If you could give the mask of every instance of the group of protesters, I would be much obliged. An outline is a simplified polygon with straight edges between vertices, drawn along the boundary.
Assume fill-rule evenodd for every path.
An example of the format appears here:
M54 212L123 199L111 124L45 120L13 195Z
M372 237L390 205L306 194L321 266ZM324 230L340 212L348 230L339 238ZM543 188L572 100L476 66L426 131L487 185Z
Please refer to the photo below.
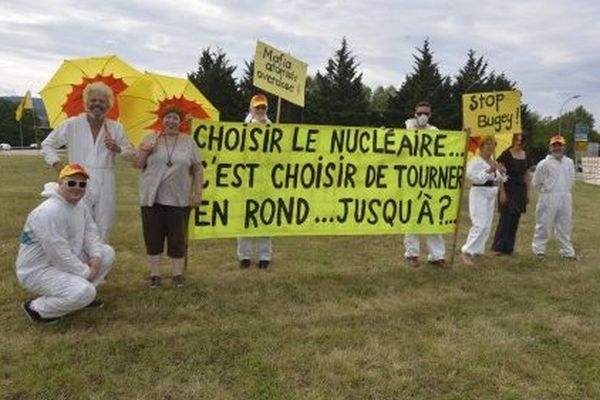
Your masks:
M565 155L565 140L563 136L557 135L550 138L548 156L538 163L532 176L530 171L534 165L526 150L526 136L521 133L513 134L512 144L495 159L496 141L494 136L475 136L479 149L478 154L467 163L466 176L472 185L469 191L469 215L471 219L471 226L465 243L461 248L461 256L465 265L474 265L477 258L484 255L486 244L492 230L492 225L498 201L499 216L492 248L496 255L512 255L514 250L520 218L527 208L531 185L540 193L536 210L535 227L531 248L536 257L545 257L547 244L553 230L560 247L559 253L563 259L578 260L571 240L572 222L572 205L571 190L575 181L575 168L572 160ZM423 236L427 244L427 261L443 269L451 268L445 261L445 244L443 235L416 235L408 234L404 237L405 257L407 264L415 268L419 266L419 237ZM429 123L431 112L431 105L423 102L416 104L414 117L406 121L406 128L413 130L436 130L437 128Z
M83 95L85 113L68 119L51 132L41 145L46 162L58 172L58 182L46 183L41 195L46 199L28 215L22 234L16 264L17 278L22 287L37 296L22 303L22 308L32 321L40 323L56 322L65 315L84 308L104 306L96 291L111 269L115 258L115 251L108 244L110 232L115 220L115 191L114 160L118 153L140 170L139 197L143 235L150 274L149 287L155 289L161 286L161 258L166 240L173 285L178 288L184 287L184 261L187 249L187 224L191 207L201 204L203 179L201 152L190 135L183 134L189 121L182 110L172 105L159 113L160 131L147 135L136 150L128 141L121 124L106 117L114 102L114 94L105 83L97 82L86 86ZM476 257L482 255L490 232L497 195L500 203L500 219L492 248L500 254L512 254L520 214L525 212L529 183L540 191L532 249L536 255L543 256L551 233L554 228L562 257L576 258L571 242L571 189L574 179L573 163L564 153L564 138L557 136L551 139L551 153L537 167L532 180L529 176L530 163L525 153L523 135L515 135L512 146L494 161L495 140L491 137L483 137L480 142L480 153L467 166L467 177L472 182L469 205L472 226L462 252L464 263L471 265ZM445 260L445 243L442 235L425 235L428 249L428 261L443 269L449 267ZM246 123L270 123L267 114L268 104L265 95L256 95L251 100ZM418 103L414 117L406 121L406 128L413 130L438 129L428 123L432 108L426 103ZM238 237L237 252L240 268L250 268L253 255L253 239ZM406 234L404 241L406 261L413 267L419 266L419 235ZM266 269L272 258L271 237L256 238L258 250L258 268ZM56 151L65 145L69 162L65 166Z
M540 193L536 209L535 226L531 247L534 254L539 257L544 257L551 233L554 232L560 248L559 253L562 258L570 260L579 260L571 241L572 223L572 199L571 192L575 179L575 170L573 161L565 155L565 138L559 134L551 137L549 143L549 155L536 165L533 176L530 171L534 165L526 152L526 136L521 133L513 134L512 145L495 158L496 144L494 136L475 136L478 143L478 154L467 163L466 176L471 184L469 195L469 212L471 224L466 241L461 248L462 263L470 266L475 264L477 258L484 255L487 242L491 232L498 201L499 217L492 245L492 249L496 255L513 255L520 217L526 210L529 200L530 185ZM444 269L449 268L445 260L445 245L443 235L420 235L425 237L428 251L427 260L432 264ZM414 117L406 121L406 129L436 130L437 128L429 123L431 112L431 105L422 101L416 105ZM404 241L406 262L413 267L419 267L419 235L407 234Z
M538 257L544 257L551 232L554 231L559 247L559 253L562 258L570 260L579 260L571 242L572 220L572 187L575 181L575 170L573 161L565 155L565 140L563 136L557 135L550 138L549 154L538 163L532 177L530 171L533 165L525 150L525 137L521 134L514 134L511 147L506 149L495 161L493 157L496 144L493 136L484 136L479 142L479 154L467 164L466 175L471 182L469 197L469 212L472 224L466 242L460 250L464 264L473 265L476 258L484 254L485 246L491 231L497 200L499 204L499 217L493 241L492 248L496 255L509 255L513 254L520 217L526 210L529 200L529 187L533 186L539 193L536 211L535 225L531 247L534 254Z

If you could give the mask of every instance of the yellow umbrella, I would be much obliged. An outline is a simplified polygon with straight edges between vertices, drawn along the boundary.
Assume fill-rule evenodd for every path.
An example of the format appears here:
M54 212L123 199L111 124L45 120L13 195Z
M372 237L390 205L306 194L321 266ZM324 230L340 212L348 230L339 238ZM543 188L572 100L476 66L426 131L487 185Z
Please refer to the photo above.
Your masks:
M84 111L84 107L82 95L84 89L88 84L99 81L103 82L111 88L115 95L115 104L107 116L113 119L119 119L119 106L117 100L117 95L133 83L142 73L129 65L115 55L108 56L84 58L65 60L45 86L40 93L46 109L50 126L54 127L66 118L77 115Z
M145 72L137 81L119 95L119 101L121 109L121 121L131 142L136 146L141 142L145 135L152 131L160 131L162 127L160 116L165 109L172 106L177 106L191 117L219 121L219 112L189 80L149 72ZM186 120L180 129L185 132L189 128Z

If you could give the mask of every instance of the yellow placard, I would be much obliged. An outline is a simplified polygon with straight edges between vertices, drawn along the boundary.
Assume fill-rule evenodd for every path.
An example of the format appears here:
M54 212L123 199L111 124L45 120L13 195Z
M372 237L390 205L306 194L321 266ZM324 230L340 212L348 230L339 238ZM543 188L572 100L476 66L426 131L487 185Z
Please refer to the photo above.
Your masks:
M254 63L253 85L299 106L304 107L305 84L307 71L307 64L261 41L257 41L256 53Z
M193 137L200 148L205 161L203 203L192 211L190 223L191 236L196 239L244 236L329 235L352 235L418 233L448 233L454 231L458 209L458 200L464 169L465 133L448 131L410 131L402 129L281 124L264 125L193 120Z
M471 93L462 95L463 119L463 126L470 129L473 136L521 133L521 95L519 91L499 91L497 92Z
M575 141L575 151L582 152L586 152L588 148L588 142L586 141Z

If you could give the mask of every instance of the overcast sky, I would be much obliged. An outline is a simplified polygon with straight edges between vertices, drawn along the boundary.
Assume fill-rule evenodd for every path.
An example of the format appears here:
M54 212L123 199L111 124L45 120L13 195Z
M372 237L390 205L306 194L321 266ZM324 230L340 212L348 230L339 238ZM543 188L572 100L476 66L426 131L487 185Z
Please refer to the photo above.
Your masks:
M28 89L37 94L64 59L113 54L118 55L139 69L185 77L188 72L195 70L201 50L207 47L223 49L242 74L244 61L253 58L257 38L308 63L310 74L323 69L326 62L340 46L341 38L345 36L360 65L365 83L371 87L393 85L398 88L413 66L413 55L426 38L430 38L435 60L444 74L453 76L464 65L468 49L473 49L488 60L491 69L502 72L517 83L523 94L523 101L542 116L557 116L564 101L577 93L582 97L567 102L564 112L583 104L600 122L600 2L593 0L476 1L470 0L437 1L429 0L407 1L265 0L261 1L137 0L74 1L0 0L0 95L22 95Z

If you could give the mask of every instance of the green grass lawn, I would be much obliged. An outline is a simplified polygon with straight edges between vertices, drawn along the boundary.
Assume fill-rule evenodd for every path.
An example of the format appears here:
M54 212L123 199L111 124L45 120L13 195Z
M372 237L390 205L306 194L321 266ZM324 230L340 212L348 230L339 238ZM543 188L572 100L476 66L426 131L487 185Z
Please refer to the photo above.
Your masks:
M238 269L233 239L191 242L187 286L179 291L167 285L153 292L146 288L147 274L138 208L136 171L119 162L117 220L111 240L117 252L117 261L108 281L100 290L105 308L78 312L49 327L30 324L19 307L28 294L17 285L14 269L19 234L27 214L38 202L42 184L55 178L55 173L36 156L0 156L0 227L0 398L5 399L600 399L600 281L599 222L600 188L580 183L575 187L574 244L584 259L578 263L561 261L553 242L544 261L530 255L534 205L522 219L516 257L486 257L475 267L463 267L457 258L454 270L447 272L424 266L414 271L403 265L402 236L307 237L274 239L275 261L267 271ZM465 203L458 243L463 244L469 224ZM164 276L168 278L168 264L164 261Z

